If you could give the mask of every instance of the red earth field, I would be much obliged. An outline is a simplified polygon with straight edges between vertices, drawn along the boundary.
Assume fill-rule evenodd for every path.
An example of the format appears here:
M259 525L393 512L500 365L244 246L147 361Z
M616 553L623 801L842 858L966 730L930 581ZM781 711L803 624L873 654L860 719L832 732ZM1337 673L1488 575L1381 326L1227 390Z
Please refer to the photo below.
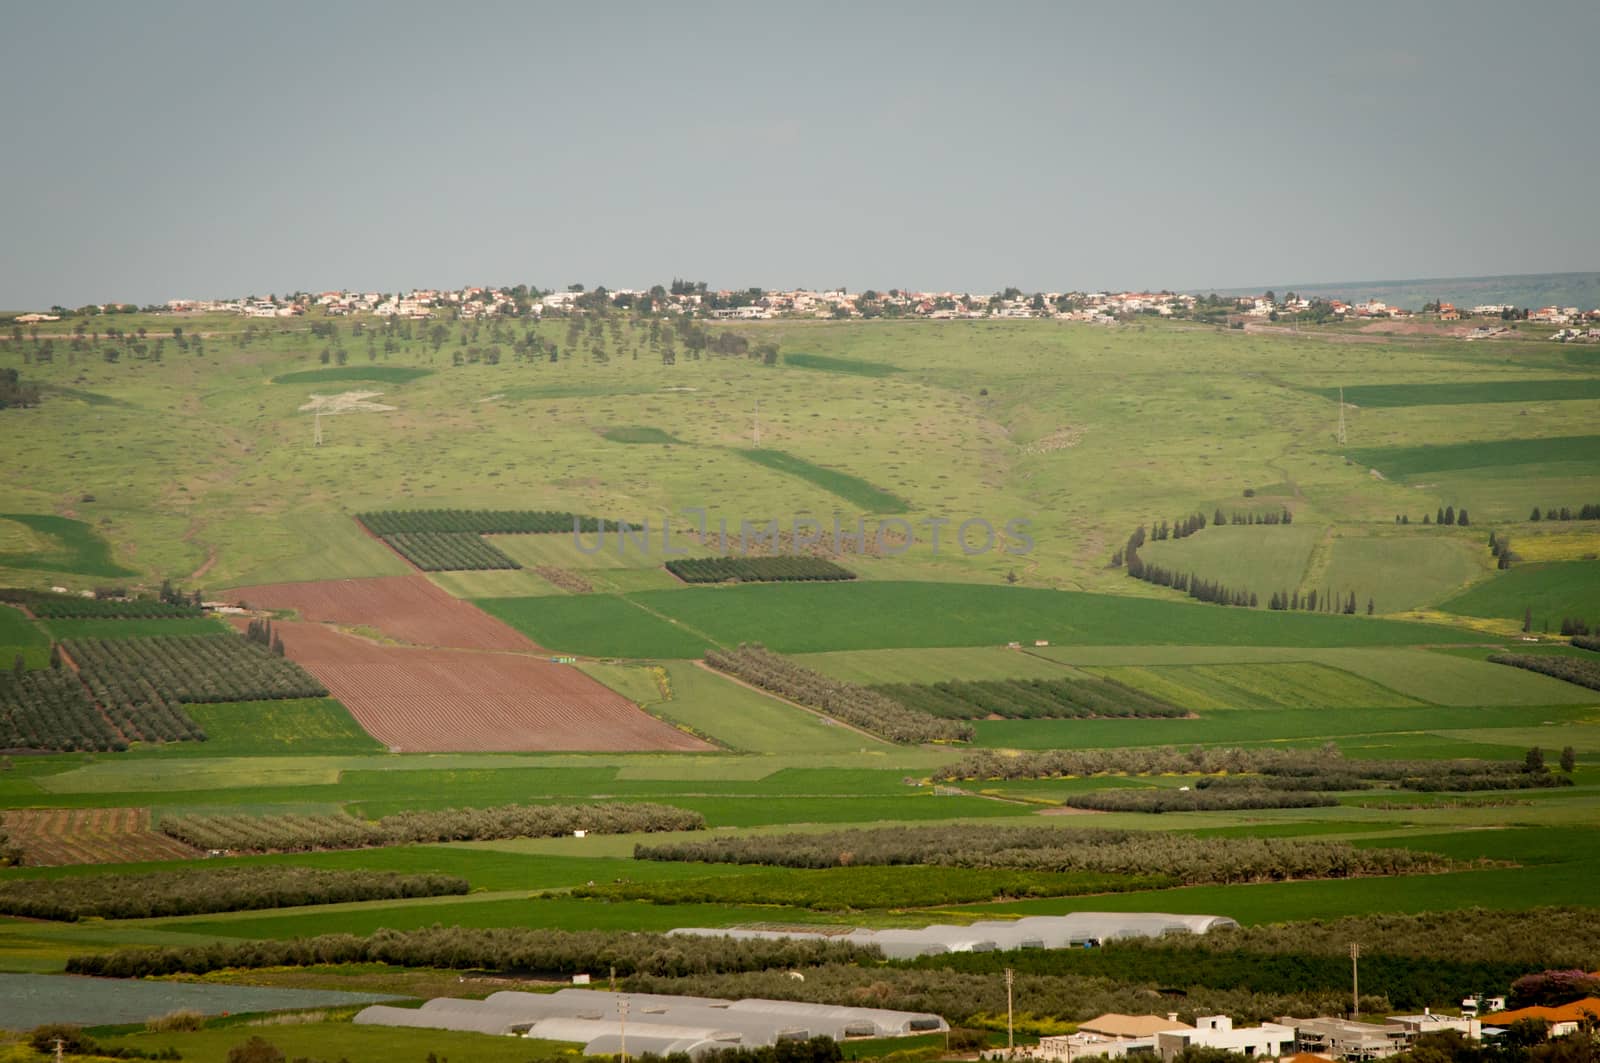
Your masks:
M35 866L193 859L197 851L151 828L151 814L148 808L98 808L94 809L45 809L15 810L4 814L4 824L13 841L23 848L25 865Z
M224 593L228 600L260 610L295 610L303 620L375 628L394 640L425 646L442 646L484 650L537 651L539 647L516 630L466 602L456 599L421 575L273 584L237 588Z
M226 593L230 600L259 609L296 610L301 620L275 622L272 629L283 639L286 655L316 676L374 738L398 752L535 751L701 751L712 748L701 740L655 718L574 667L552 663L538 646L510 627L440 589L420 575L244 587ZM372 630L406 645L389 644L340 627Z
M706 750L706 743L647 714L626 699L572 667L527 654L382 645L324 625L301 622L281 622L273 625L285 644L286 655L313 673L377 740L401 752Z

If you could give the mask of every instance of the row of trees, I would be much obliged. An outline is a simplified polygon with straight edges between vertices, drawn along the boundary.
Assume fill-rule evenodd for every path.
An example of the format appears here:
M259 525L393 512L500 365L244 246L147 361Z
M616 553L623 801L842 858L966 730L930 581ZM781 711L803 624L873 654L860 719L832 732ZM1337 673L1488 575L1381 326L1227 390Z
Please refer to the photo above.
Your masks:
M1600 637L1590 635L1586 634L1576 634L1571 639L1571 644L1576 647L1593 651L1600 652Z
M871 688L913 709L943 718L976 720L996 716L1013 719L1124 718L1171 718L1189 715L1187 710L1112 680L1033 679L1029 680L945 681L932 684L889 684Z
M390 534L382 537L383 541L423 571L475 571L521 569L521 565L480 535L468 532L416 532Z
M1515 553L1511 548L1509 536L1503 533L1491 532L1489 538L1489 548L1492 556L1496 558L1498 568L1503 570L1522 560L1521 556ZM1531 627L1531 616L1528 623Z
M198 604L185 596L180 600L141 598L84 597L76 595L19 588L0 588L0 600L24 606L35 616L44 619L106 618L111 619L157 619L201 616L202 611Z
M1105 812L1133 812L1154 814L1195 811L1228 811L1254 809L1327 807L1339 804L1338 799L1328 793L1299 790L1289 791L1263 787L1251 787L1212 789L1178 789L1165 787L1111 789L1071 795L1065 802L1068 807Z
M587 533L603 530L605 523L631 531L632 525L560 511L430 510L370 512L358 514L357 519L373 534L381 537L399 534L430 532L466 532L480 534L533 534L581 531Z
M1438 509L1432 517L1424 512L1420 522L1423 525L1435 524L1442 525L1468 526L1470 522L1468 512L1464 507L1458 511L1452 506L1446 506ZM1408 525L1412 523L1409 516L1405 514L1396 514L1395 523L1401 525Z
M1283 610L1335 613L1354 615L1357 611L1357 599L1354 591L1350 591L1347 598L1341 598L1330 592L1313 589L1303 595L1298 591L1280 590L1269 596L1268 605L1269 610ZM1370 595L1366 604L1366 615L1372 615L1376 606Z
M784 972L829 963L852 964L882 959L878 949L845 942L805 940L746 940L723 937L670 936L657 933L508 928L504 929L446 928L436 927L406 931L382 930L366 938L340 933L307 938L250 941L222 940L195 946L129 949L113 953L73 956L66 963L68 973L128 978L207 972L229 968L300 967L333 964L378 963L401 967L428 967L455 970L485 969L506 973L567 976L615 969L622 977L643 973L680 977L690 974L769 970Z
M1186 752L1171 748L1052 750L1013 754L981 749L935 774L941 780L1006 780L1123 775L1219 774L1307 778L1333 776L1395 781L1413 776L1507 774L1543 770L1542 754L1519 761L1390 759L1354 760L1346 759L1331 741L1317 750L1303 749L1195 747Z
M1241 512L1233 511L1226 522L1236 526L1272 525L1291 524L1293 519L1292 512L1285 506L1281 511L1258 512L1254 511ZM1224 511L1219 507L1214 516L1213 522L1220 527L1224 522Z
M83 918L144 918L365 901L466 894L469 887L466 879L442 874L323 869L283 866L256 866L231 868L186 870L134 876L108 875L0 881L0 911L7 915L61 921L76 921Z
M1600 662L1585 657L1497 653L1487 658L1490 662L1507 665L1545 674L1561 680L1592 689L1600 690Z
M1591 503L1582 506L1575 510L1570 507L1546 507L1541 518L1540 509L1536 506L1532 509L1529 520L1534 522L1543 521L1600 520L1600 503Z
M756 556L748 557L693 558L668 560L664 567L670 572L687 583L844 581L857 578L855 573L825 558L808 556Z
M284 656L285 650L281 637L274 631L270 620L253 618L248 621L244 636L246 640L266 648L275 655L280 657Z
M1225 847L1190 835L1159 832L966 825L856 829L820 833L686 840L636 845L635 859L813 868L876 865L918 865L1134 875L1167 875L1187 884L1212 884L1431 872L1448 868L1450 862L1436 855L1407 849L1357 849L1344 843L1292 838L1231 838Z
M1127 575L1146 582L1180 591L1200 601L1229 606L1255 607L1260 603L1257 594L1251 591L1229 587L1217 581L1204 579L1193 573L1183 573L1157 565L1144 562L1133 547L1125 552Z
M648 803L602 803L585 805L510 805L491 808L406 811L370 821L344 814L256 816L237 814L163 816L159 827L164 833L198 849L246 852L329 850L460 841L563 836L579 830L597 834L703 830L704 816L672 806Z
M939 718L911 708L872 689L828 676L804 667L757 644L742 644L735 652L709 651L704 658L707 664L741 680L894 742L905 744L933 742L971 741L975 733L971 724Z

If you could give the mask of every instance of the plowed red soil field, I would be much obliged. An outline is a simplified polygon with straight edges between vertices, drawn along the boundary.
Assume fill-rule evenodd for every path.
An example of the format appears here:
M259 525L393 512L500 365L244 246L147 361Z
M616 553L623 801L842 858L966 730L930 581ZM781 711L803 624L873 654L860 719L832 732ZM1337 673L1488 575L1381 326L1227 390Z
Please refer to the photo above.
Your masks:
M286 655L316 676L374 738L400 752L511 751L704 751L708 744L655 718L577 669L527 654L384 645L311 622L279 622L273 628L283 639Z
M374 628L396 640L422 646L442 646L482 650L537 651L539 647L516 630L467 603L453 597L420 574L400 576L247 586L224 592L225 599L257 609L297 611L303 620Z
M25 865L36 866L194 859L202 854L170 837L152 830L149 808L100 808L96 809L23 809L4 813L4 824L13 841L23 848Z

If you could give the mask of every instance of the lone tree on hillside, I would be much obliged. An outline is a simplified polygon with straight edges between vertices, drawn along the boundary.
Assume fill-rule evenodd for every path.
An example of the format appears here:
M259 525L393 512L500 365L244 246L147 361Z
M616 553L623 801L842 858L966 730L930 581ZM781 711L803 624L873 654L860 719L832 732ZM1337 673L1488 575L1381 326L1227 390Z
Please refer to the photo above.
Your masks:
M1533 746L1526 752L1524 764L1524 771L1530 774L1540 774L1546 772L1545 756L1541 747Z
M1576 755L1574 747L1568 745L1562 749L1559 761L1560 769L1567 774L1571 774L1574 770L1576 766Z

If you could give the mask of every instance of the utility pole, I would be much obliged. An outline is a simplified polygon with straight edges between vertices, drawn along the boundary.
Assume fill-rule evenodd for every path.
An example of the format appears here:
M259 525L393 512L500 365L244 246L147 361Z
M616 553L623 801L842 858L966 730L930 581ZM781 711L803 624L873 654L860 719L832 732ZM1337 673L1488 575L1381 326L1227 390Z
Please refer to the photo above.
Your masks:
M1014 1051L1013 991L1014 981L1014 971L1007 967L1004 972L1007 995L1007 1023L1008 1045L1008 1058Z
M1343 397L1343 389L1341 384L1339 391L1339 411L1337 433L1337 440L1340 446L1346 445L1346 434L1345 405Z
M627 1063L626 1026L626 1019L628 1011L628 1000L624 998L619 1001L619 1011L620 1059L621 1063Z
M755 399L754 409L753 436L755 449L759 449L760 443L759 399Z
M1360 943L1351 943L1350 948L1350 954L1352 962L1352 1015L1353 1019L1359 1019L1359 996L1358 963L1360 955Z
M315 412L314 419L314 446L321 446L323 441L323 436L320 421L321 411L320 408Z

